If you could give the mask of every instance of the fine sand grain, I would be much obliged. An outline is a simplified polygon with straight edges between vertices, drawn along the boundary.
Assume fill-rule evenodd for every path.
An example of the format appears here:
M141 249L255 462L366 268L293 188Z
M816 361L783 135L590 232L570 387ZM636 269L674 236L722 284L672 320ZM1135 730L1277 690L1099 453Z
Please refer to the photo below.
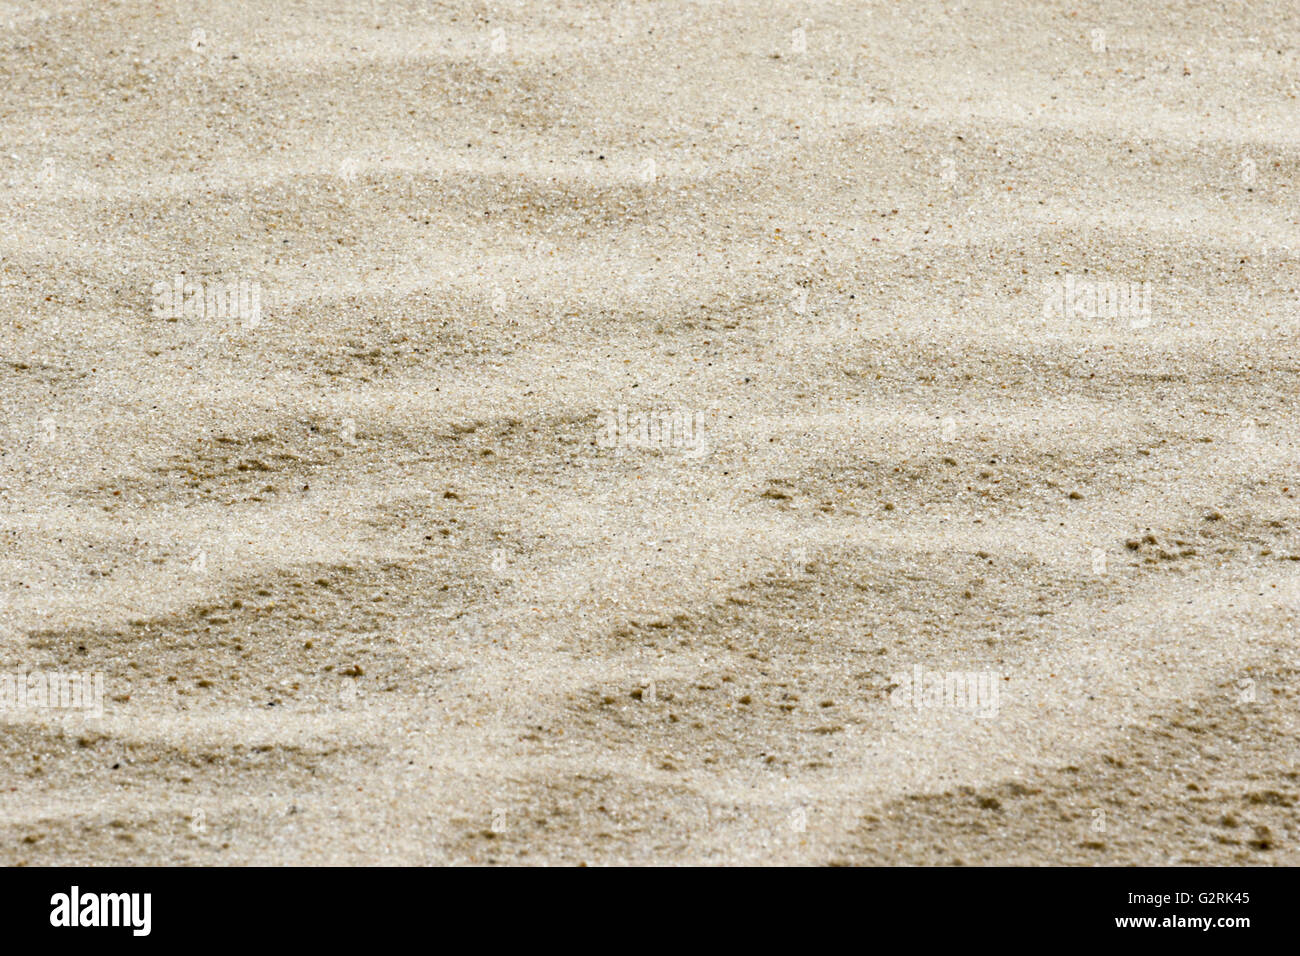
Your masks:
M1300 509L1300 194L1300 22L1293 3L684 0L531 2L0 2L0 329L0 862L7 864L1300 864ZM102 715L16 696L53 673L101 675Z

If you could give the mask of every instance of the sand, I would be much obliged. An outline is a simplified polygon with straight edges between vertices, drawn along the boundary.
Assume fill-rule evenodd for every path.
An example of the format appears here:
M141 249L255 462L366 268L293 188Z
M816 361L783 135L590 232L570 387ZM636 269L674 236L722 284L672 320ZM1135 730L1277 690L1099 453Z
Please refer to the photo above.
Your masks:
M1300 609L1298 220L1300 29L1291 3L939 2L198 3L0 4L3 124L0 314L0 691L72 674L99 675L103 708L0 699L0 861L6 864L1300 864L1296 611Z

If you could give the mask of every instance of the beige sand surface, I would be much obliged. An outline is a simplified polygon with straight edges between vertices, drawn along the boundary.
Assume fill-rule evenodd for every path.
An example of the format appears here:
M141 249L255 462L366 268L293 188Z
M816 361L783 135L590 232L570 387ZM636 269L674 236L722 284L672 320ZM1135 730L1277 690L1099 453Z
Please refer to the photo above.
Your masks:
M1300 194L1300 18L1292 2L527 2L54 2L0 4L0 396L0 675L102 674L103 716L32 704L0 711L0 863L125 863L1300 864L1300 510ZM256 282L262 314L159 315L153 288L180 275L209 289ZM1044 314L1049 285L1146 282L1150 315ZM985 674L997 708L898 706L901 676ZM670 415L666 431L609 435L620 410Z

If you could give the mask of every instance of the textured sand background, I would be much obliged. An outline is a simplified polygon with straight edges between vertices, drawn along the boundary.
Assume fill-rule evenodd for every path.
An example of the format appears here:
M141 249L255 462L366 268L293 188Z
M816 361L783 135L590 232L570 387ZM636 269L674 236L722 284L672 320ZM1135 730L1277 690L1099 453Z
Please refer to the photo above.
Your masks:
M0 672L102 672L103 718L32 707L0 713L0 860L6 863L1300 863L1297 612L1300 607L1300 267L1300 35L1294 3L960 2L57 2L0 4L0 329ZM1045 284L1067 277L1151 284L1151 321L1043 315ZM890 689L914 668L994 675L998 713L893 707ZM257 282L262 321L154 314L152 287L180 274L197 283ZM605 447L605 421L618 409L704 417L702 447Z

